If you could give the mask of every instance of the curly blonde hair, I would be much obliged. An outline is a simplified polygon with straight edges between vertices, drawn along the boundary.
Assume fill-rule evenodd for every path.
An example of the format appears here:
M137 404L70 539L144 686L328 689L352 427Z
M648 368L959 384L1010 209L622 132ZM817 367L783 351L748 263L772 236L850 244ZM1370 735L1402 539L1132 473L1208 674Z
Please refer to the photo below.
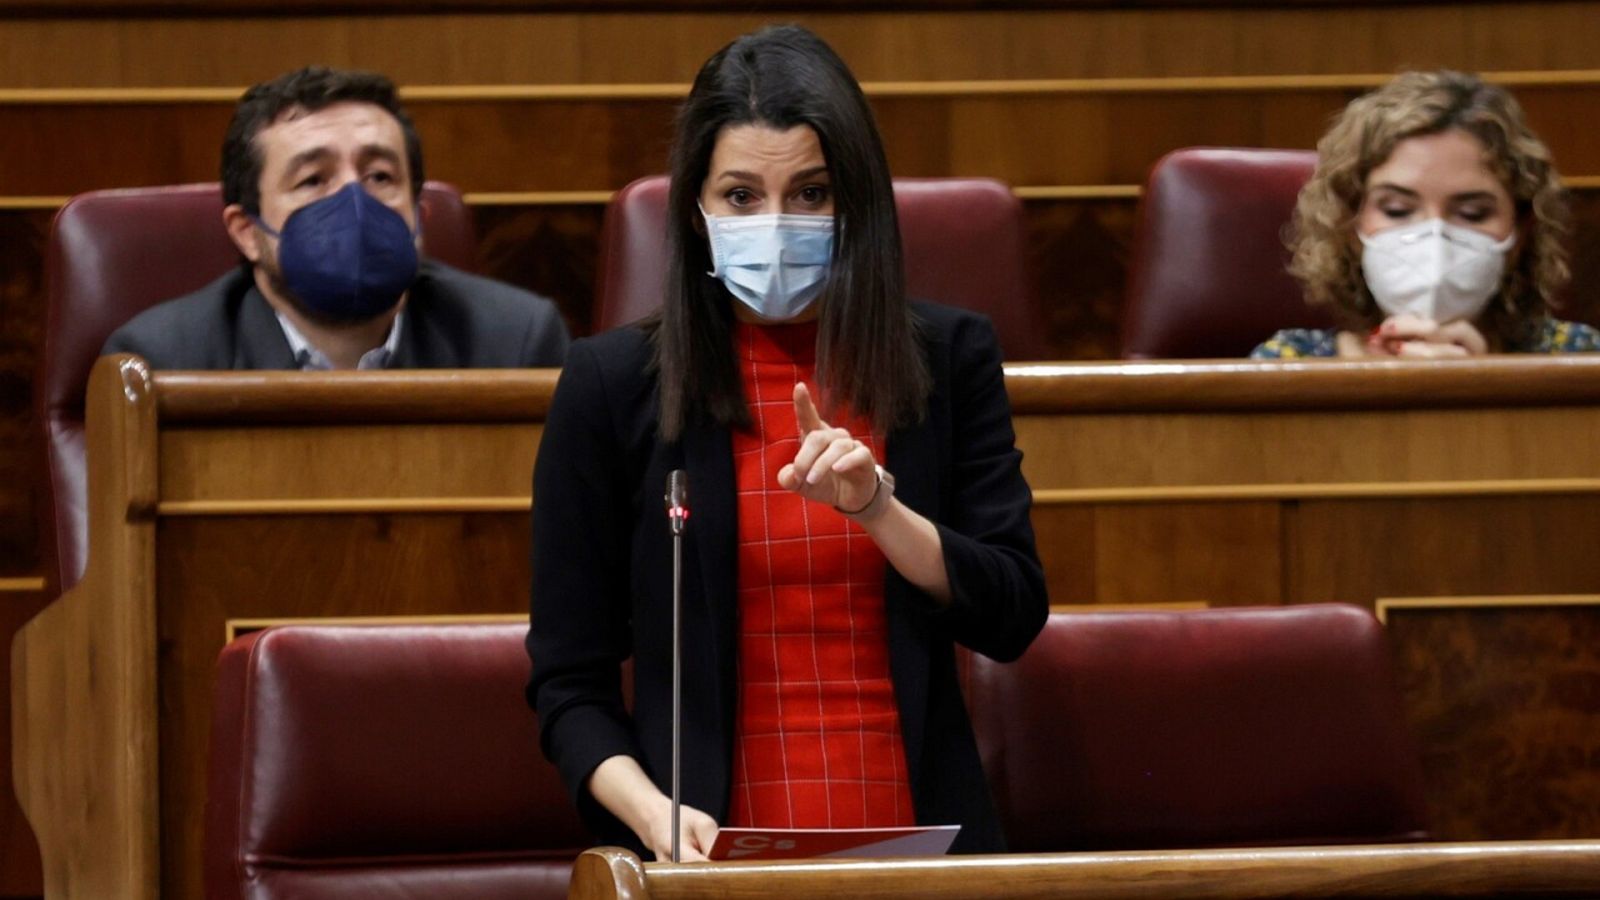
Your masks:
M1318 144L1318 161L1314 174L1300 192L1287 240L1293 255L1289 271L1303 283L1308 302L1331 306L1348 327L1371 328L1384 318L1363 280L1359 242L1352 237L1370 173L1385 162L1402 140L1459 129L1477 138L1486 149L1486 165L1507 189L1515 204L1522 241L1496 295L1485 313L1485 324L1503 340L1512 338L1532 320L1542 318L1569 277L1566 244L1568 216L1565 194L1546 145L1527 127L1520 106L1507 91L1470 74L1444 70L1402 73L1385 85L1350 102Z

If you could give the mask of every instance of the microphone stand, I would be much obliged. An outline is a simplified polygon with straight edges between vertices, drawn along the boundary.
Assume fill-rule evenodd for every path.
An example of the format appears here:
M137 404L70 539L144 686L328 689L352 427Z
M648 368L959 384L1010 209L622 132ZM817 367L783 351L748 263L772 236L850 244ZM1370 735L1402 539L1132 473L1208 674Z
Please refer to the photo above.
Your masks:
M685 470L674 470L669 474L666 501L673 542L672 688L671 759L671 862L680 863L681 837L680 823L681 803L681 712L682 689L681 683L682 551L684 529L688 515L686 504L687 476Z

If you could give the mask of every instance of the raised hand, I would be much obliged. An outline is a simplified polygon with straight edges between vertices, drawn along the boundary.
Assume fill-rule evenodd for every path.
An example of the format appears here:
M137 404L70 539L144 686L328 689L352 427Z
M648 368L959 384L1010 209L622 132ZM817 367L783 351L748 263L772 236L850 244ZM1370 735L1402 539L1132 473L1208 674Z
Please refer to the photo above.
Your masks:
M876 461L870 448L852 436L848 430L831 426L820 417L806 384L796 383L794 391L794 406L800 439L800 447L793 462L785 465L778 474L779 485L808 499L829 504L843 511L861 510L871 501L878 487Z

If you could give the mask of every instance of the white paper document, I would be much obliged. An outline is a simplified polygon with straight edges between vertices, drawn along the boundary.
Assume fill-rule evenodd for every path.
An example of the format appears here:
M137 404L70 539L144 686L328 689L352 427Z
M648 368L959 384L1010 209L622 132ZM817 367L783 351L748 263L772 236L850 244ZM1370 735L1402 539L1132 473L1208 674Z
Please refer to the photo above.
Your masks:
M870 858L945 855L959 830L959 825L889 828L835 829L778 829L722 828L708 856L713 860L762 860L828 857L851 857Z

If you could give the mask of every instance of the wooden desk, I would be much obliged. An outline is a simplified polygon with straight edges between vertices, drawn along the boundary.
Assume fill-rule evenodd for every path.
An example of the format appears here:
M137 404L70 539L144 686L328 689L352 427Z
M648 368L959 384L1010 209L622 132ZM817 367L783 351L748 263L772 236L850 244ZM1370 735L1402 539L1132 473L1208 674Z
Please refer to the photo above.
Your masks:
M1224 898L1345 897L1429 898L1441 897L1592 897L1600 892L1600 841L1575 841L1129 852L921 858L888 861L823 859L787 862L732 862L689 864L642 864L632 852L609 847L586 851L575 866L571 896L577 900L673 900L713 896L727 900L829 896L859 898L937 900L963 898L1051 898L1055 900L1220 900Z
M527 608L530 470L555 372L152 373L125 357L99 362L88 395L92 551L85 581L25 626L13 647L15 766L19 793L40 841L50 897L196 897L212 666L230 620L519 613ZM1055 602L1271 603L1474 594L1600 594L1600 574L1585 552L1600 503L1600 358L1459 363L1086 365L1014 368L1007 374L1027 473L1037 493L1035 520ZM1460 836L1510 820L1524 836L1600 834L1600 774L1569 767L1522 777L1559 779L1555 808L1507 818L1503 798L1475 799ZM1432 737L1447 744L1501 733L1510 698L1482 698L1466 721L1444 696L1413 716L1451 725ZM1538 741L1593 759L1598 711L1499 738Z
M1009 382L1028 477L1036 492L1035 522L1048 562L1053 603L1205 602L1211 605L1346 601L1371 608L1379 597L1523 594L1592 594L1600 592L1600 572L1588 552L1600 487L1600 358L1575 355L1557 358L1500 358L1438 365L1392 362L1074 364L1013 370Z
M1590 762L1600 754L1600 698L1565 687L1600 679L1600 573L1592 548L1600 500L1600 357L1574 355L1549 358L1507 357L1442 365L1387 362L1077 364L1013 371L1008 383L1036 504L1033 516L1054 602L1071 604L1348 602L1372 608L1385 598L1407 598L1388 616L1402 691L1422 747L1434 834L1456 840L1600 837L1600 772Z
M84 581L24 627L13 648L15 757L19 794L40 841L48 897L137 898L201 896L199 865L213 666L230 620L527 613L530 480L539 427L557 376L554 371L361 373L329 377L296 373L150 374L137 359L102 359L90 380L88 418L92 552Z

